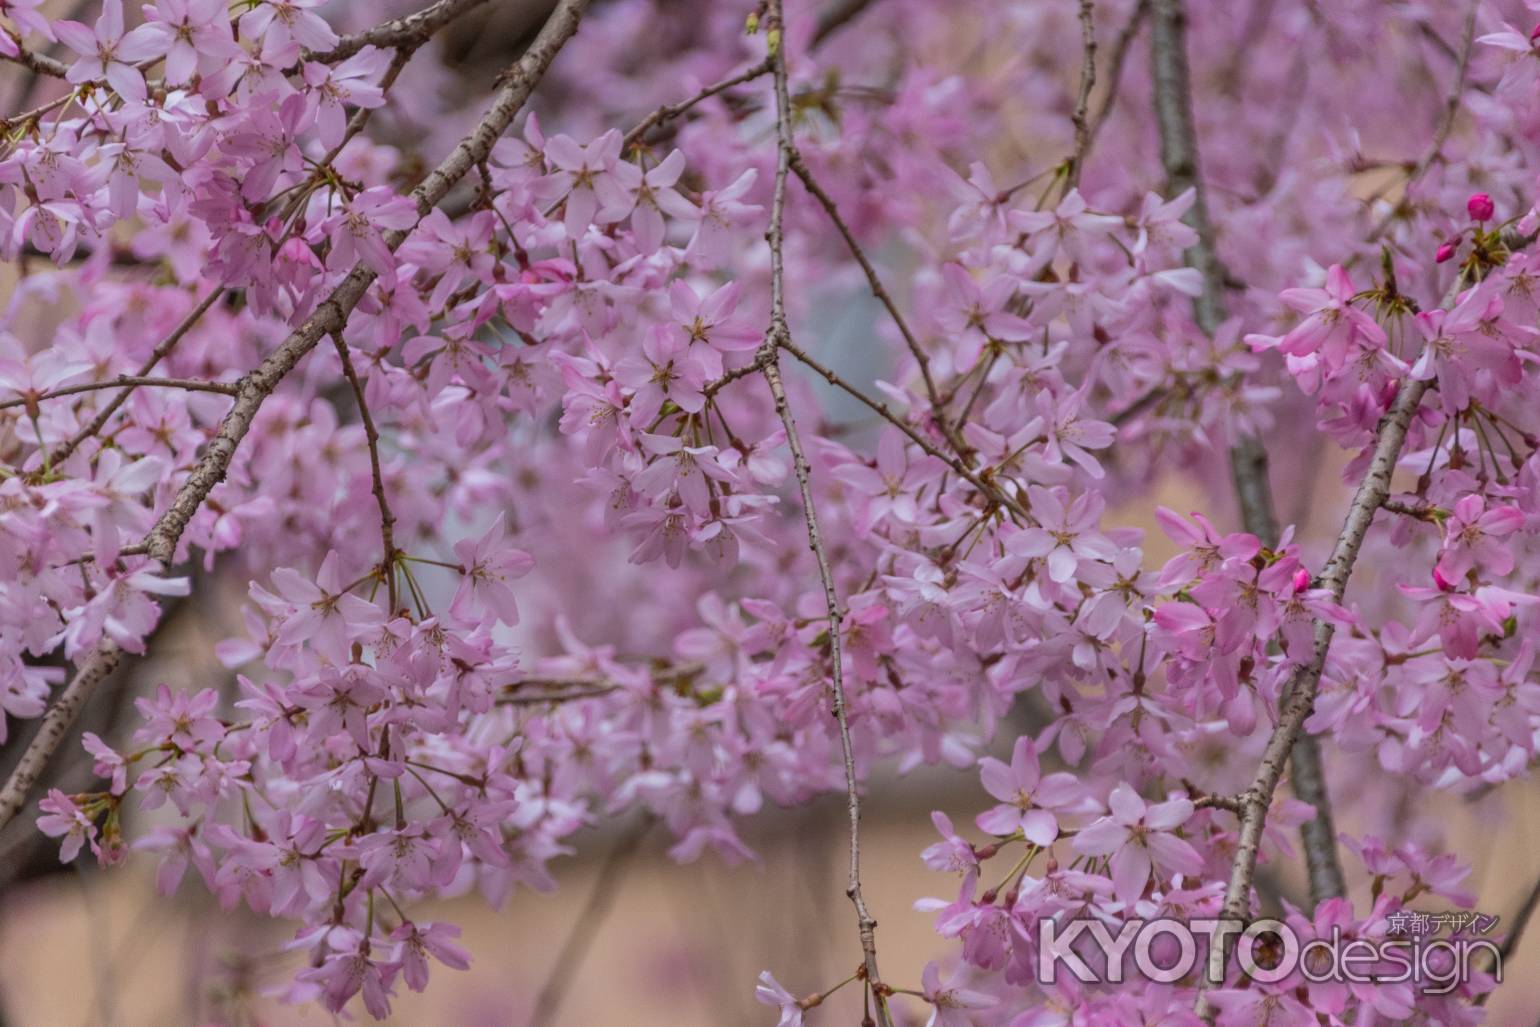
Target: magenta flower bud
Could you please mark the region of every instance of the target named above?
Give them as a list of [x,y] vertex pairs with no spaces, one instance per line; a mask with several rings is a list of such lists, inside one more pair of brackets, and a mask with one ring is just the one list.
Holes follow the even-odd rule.
[[1467,202],[1467,210],[1472,219],[1478,222],[1487,222],[1494,216],[1495,207],[1491,197],[1485,193],[1477,193],[1470,196]]
[[1296,593],[1305,591],[1309,588],[1311,577],[1308,571],[1304,568],[1300,568],[1295,571],[1293,578],[1293,585]]
[[1435,262],[1440,264],[1448,261],[1454,256],[1457,246],[1457,240],[1449,240],[1440,245],[1435,255]]
[[1529,38],[1532,43],[1536,41],[1537,37],[1540,37],[1540,23],[1537,23],[1535,27],[1531,32]]

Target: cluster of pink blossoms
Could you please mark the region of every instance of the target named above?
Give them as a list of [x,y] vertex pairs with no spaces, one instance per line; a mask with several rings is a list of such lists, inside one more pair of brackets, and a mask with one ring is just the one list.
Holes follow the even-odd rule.
[[[1428,35],[1458,45],[1464,16],[1428,11],[1404,26],[1369,1],[1255,19],[1233,4],[1190,25],[1207,190],[1168,188],[1148,127],[1153,59],[1142,44],[1099,66],[1109,105],[1077,133],[1078,5],[880,1],[831,27],[808,5],[612,3],[591,11],[550,74],[560,85],[425,211],[426,168],[478,138],[446,67],[412,54],[476,4],[441,0],[417,16],[375,2],[322,13],[316,0],[159,0],[134,14],[107,0],[83,23],[49,20],[28,0],[0,0],[0,58],[35,66],[50,91],[5,121],[0,148],[0,254],[27,270],[0,318],[0,744],[60,696],[62,664],[153,648],[164,606],[191,591],[191,564],[247,584],[246,636],[218,647],[233,680],[158,687],[121,738],[83,737],[102,789],[31,796],[63,859],[151,854],[163,892],[198,881],[224,904],[286,921],[294,963],[269,994],[385,1016],[398,988],[423,989],[432,963],[464,969],[455,926],[418,919],[424,900],[475,892],[499,904],[519,885],[548,890],[580,830],[636,816],[661,822],[675,858],[747,858],[742,818],[844,789],[842,729],[857,779],[882,766],[976,768],[992,804],[963,832],[939,813],[926,865],[961,877],[954,896],[927,901],[946,954],[916,982],[866,980],[868,1004],[923,1003],[944,1027],[1190,1022],[1199,982],[1038,983],[1037,923],[1217,916],[1242,838],[1243,797],[1300,674],[1319,679],[1304,730],[1323,741],[1353,894],[1274,903],[1303,937],[1339,928],[1366,934],[1418,900],[1469,905],[1464,864],[1435,818],[1400,824],[1382,812],[1421,788],[1468,794],[1524,776],[1537,753],[1540,286],[1534,255],[1540,52],[1494,3],[1454,89],[1462,131],[1438,128],[1447,97],[1387,95],[1391,72],[1423,74]],[[1411,383],[1420,391],[1360,559],[1380,575],[1374,590],[1335,590],[1319,518],[1307,498],[1277,539],[1215,526],[1233,519],[1223,449],[1259,432],[1273,442],[1278,498],[1309,492],[1329,441],[1346,452],[1345,481],[1363,481]],[[1485,974],[1435,998],[1401,987],[1244,982],[1234,973],[1202,999],[1219,1023],[1478,1023]],[[1117,513],[1175,468],[1217,499],[1213,516],[1159,510],[1161,563]],[[1263,797],[1262,863],[1294,859],[1313,806],[1282,791]],[[1216,284],[1190,256],[1215,223],[1230,317],[1206,333],[1193,309]],[[1150,3],[1106,0],[1090,16],[1104,49],[1149,31]],[[269,383],[256,372],[334,307],[341,322]],[[766,973],[758,994],[789,1025],[821,1015]],[[800,446],[765,380],[772,354],[785,366]],[[1396,195],[1366,200],[1360,177],[1390,167]],[[1266,29],[1253,68],[1234,63],[1234,38]],[[859,307],[853,328],[835,315],[871,286],[891,309]],[[1434,154],[1407,154],[1406,125],[1426,123]],[[776,109],[776,60],[785,60],[793,116]],[[824,532],[809,554],[801,477]],[[1286,88],[1295,106],[1275,117],[1256,112]],[[668,43],[637,63],[642,29]]]

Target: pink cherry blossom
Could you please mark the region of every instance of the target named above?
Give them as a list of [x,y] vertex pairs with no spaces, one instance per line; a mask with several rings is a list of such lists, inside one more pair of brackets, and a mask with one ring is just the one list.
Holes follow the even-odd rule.
[[463,540],[455,544],[454,550],[460,561],[461,582],[449,606],[449,613],[470,623],[480,622],[480,616],[489,616],[509,625],[518,624],[518,610],[515,595],[509,582],[527,575],[534,566],[533,558],[524,551],[506,547],[503,543],[505,532],[504,518],[500,515],[491,527],[477,540]]
[[1032,845],[1050,846],[1058,837],[1059,829],[1056,813],[1072,807],[1081,796],[1081,787],[1072,774],[1061,772],[1042,775],[1035,746],[1030,738],[1024,736],[1017,740],[1009,766],[989,756],[980,761],[981,775],[985,789],[1003,804],[978,816],[978,827],[991,834],[1004,836],[1020,832]]
[[146,24],[125,32],[122,0],[103,0],[102,12],[92,29],[70,19],[53,22],[52,27],[57,39],[79,55],[69,68],[67,77],[70,82],[81,83],[104,79],[123,96],[133,99],[144,99],[146,91],[143,75],[136,66],[140,62],[165,54],[170,44],[161,32]]
[[200,68],[211,68],[218,60],[238,57],[242,52],[233,39],[226,5],[218,0],[155,0],[156,19],[146,22],[145,27],[154,33],[164,44],[166,80],[172,83],[186,83]]
[[[572,860],[627,823],[650,823],[646,852],[675,861],[744,862],[770,808],[851,807],[867,925],[831,886],[830,949],[799,1000],[766,969],[755,994],[785,1025],[849,1018],[981,1027],[1104,1024],[1473,1022],[1497,979],[1479,966],[1442,996],[1399,982],[1283,981],[1122,978],[1081,939],[1095,979],[1040,982],[1041,925],[1250,914],[1271,882],[1284,882],[1281,916],[1302,935],[1383,939],[1395,912],[1484,902],[1485,857],[1451,809],[1524,786],[1537,754],[1540,276],[1536,269],[1540,51],[1512,9],[1423,3],[1408,29],[1383,5],[1210,5],[1185,20],[1173,4],[757,4],[561,1],[508,39],[490,4],[296,0],[102,0],[57,23],[37,0],[0,0],[0,59],[18,66],[0,140],[0,251],[11,267],[0,315],[0,749],[0,829],[55,838],[61,858],[153,865],[158,892],[205,892],[231,922],[255,919],[236,974],[205,922],[212,990],[259,1019],[277,1002],[381,1018],[401,985],[459,1009],[473,944],[436,913],[570,886]],[[917,794],[890,772],[954,787],[927,840],[898,853],[868,804]],[[917,857],[942,886],[918,901],[872,868]],[[931,913],[932,935],[895,954],[890,910]],[[1440,41],[1456,54],[1473,23],[1469,60],[1425,90]],[[94,955],[58,955],[86,980]],[[60,728],[81,712],[81,748]]]
[[939,968],[935,962],[929,962],[922,972],[921,984],[923,995],[933,1008],[926,1027],[972,1027],[975,1021],[968,1011],[989,1009],[998,1004],[998,1000],[991,995],[954,984],[957,974],[944,984],[941,980]]
[[48,795],[38,804],[44,815],[37,820],[38,829],[50,837],[61,838],[60,862],[69,863],[75,859],[83,845],[89,842],[95,849],[97,830],[93,821],[85,815],[71,797],[56,789],[50,789]]
[[634,195],[627,192],[622,177],[617,171],[621,147],[619,132],[611,131],[583,146],[568,136],[560,135],[546,141],[545,154],[554,170],[543,184],[548,194],[561,200],[564,206],[564,223],[570,237],[578,239],[599,214],[608,220],[619,220],[631,212],[627,197],[634,203]]
[[1457,581],[1477,566],[1494,575],[1505,575],[1513,569],[1515,561],[1511,545],[1503,541],[1524,527],[1526,518],[1522,510],[1512,505],[1488,507],[1484,497],[1474,493],[1462,497],[1456,502],[1444,527],[1444,544],[1437,566],[1438,573],[1445,581]]
[[1118,784],[1108,800],[1110,812],[1079,832],[1072,843],[1076,852],[1086,855],[1110,858],[1111,874],[1117,898],[1128,905],[1139,899],[1153,874],[1158,880],[1175,873],[1191,877],[1203,873],[1203,858],[1190,844],[1173,832],[1193,816],[1193,804],[1184,798],[1148,805],[1128,784]]

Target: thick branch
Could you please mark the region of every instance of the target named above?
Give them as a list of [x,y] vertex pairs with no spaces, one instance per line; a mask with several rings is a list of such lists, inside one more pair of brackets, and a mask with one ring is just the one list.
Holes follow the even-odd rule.
[[[1311,659],[1296,671],[1287,687],[1277,723],[1268,741],[1253,782],[1244,794],[1240,830],[1223,907],[1223,916],[1239,921],[1245,919],[1267,812],[1296,738],[1312,707],[1335,628],[1329,621],[1317,622]],[[1364,478],[1359,484],[1338,539],[1318,581],[1339,603],[1375,513],[1389,496],[1391,479],[1411,424],[1429,383],[1408,378],[1402,382],[1393,405],[1379,425],[1374,452]],[[1213,1013],[1202,993],[1211,979],[1222,978],[1225,959],[1224,946],[1215,944],[1210,954],[1210,969],[1199,993],[1199,1015]]]
[[[144,541],[148,553],[164,566],[169,566],[185,528],[215,485],[223,478],[236,451],[264,400],[293,368],[325,335],[342,332],[352,311],[377,276],[361,263],[335,288],[326,300],[253,371],[241,380],[234,405],[168,509],[163,512]],[[563,44],[574,34],[589,0],[562,0],[525,54],[505,73],[493,103],[474,130],[412,191],[420,217],[433,208],[476,163],[486,158],[497,138],[507,129]],[[10,821],[23,806],[28,792],[87,700],[122,658],[122,649],[105,639],[79,663],[76,675],[44,715],[43,725],[0,792],[0,828]],[[392,248],[400,245],[407,233],[395,230],[385,237]]]
[[69,67],[57,59],[30,50],[17,43],[18,53],[14,56],[0,54],[0,58],[24,66],[37,74],[64,79]]
[[[1217,252],[1201,170],[1191,102],[1191,84],[1186,52],[1186,26],[1182,0],[1154,0],[1152,39],[1152,68],[1163,163],[1173,192],[1194,188],[1196,197],[1187,219],[1199,236],[1186,258],[1203,276],[1203,291],[1194,301],[1195,319],[1211,338],[1225,318],[1225,272]],[[1303,735],[1295,742],[1293,753],[1295,793],[1315,809],[1315,816],[1301,827],[1312,898],[1316,902],[1345,893],[1345,885],[1338,855],[1319,744],[1313,736]],[[1270,484],[1266,446],[1255,435],[1245,434],[1235,440],[1229,452],[1233,483],[1246,530],[1270,547],[1278,544],[1279,528]]]
[[1226,276],[1219,259],[1207,202],[1207,193],[1201,180],[1186,43],[1186,19],[1183,0],[1153,0],[1152,47],[1152,67],[1155,111],[1159,130],[1161,157],[1171,195],[1193,188],[1196,197],[1185,219],[1198,235],[1198,240],[1186,255],[1187,262],[1202,274],[1203,291],[1194,301],[1195,317],[1200,328],[1211,337],[1226,317],[1223,292]]
[[370,29],[341,38],[335,47],[323,53],[305,55],[304,60],[326,63],[335,63],[353,55],[367,46],[416,48],[461,15],[487,2],[487,0],[439,0],[427,7],[414,13],[382,23]]
[[[1535,911],[1540,905],[1540,879],[1537,879],[1527,894],[1519,909],[1511,919],[1512,923],[1506,936],[1500,947],[1496,967],[1500,967],[1516,950]],[[1477,999],[1477,1005],[1481,1004],[1485,996]]]

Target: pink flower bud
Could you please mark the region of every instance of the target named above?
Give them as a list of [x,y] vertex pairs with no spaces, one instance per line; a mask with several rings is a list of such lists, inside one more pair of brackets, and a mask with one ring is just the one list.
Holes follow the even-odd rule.
[[1440,245],[1435,255],[1435,263],[1445,263],[1454,256],[1457,246],[1457,240],[1449,240]]
[[1535,27],[1530,34],[1530,40],[1532,43],[1536,41],[1537,37],[1540,37],[1540,23],[1537,23]]
[[1447,578],[1436,565],[1432,574],[1434,582],[1439,590],[1447,592],[1455,590],[1455,583]]
[[1296,593],[1306,591],[1310,584],[1311,576],[1307,570],[1302,567],[1295,571],[1293,578],[1293,585]]
[[1485,193],[1471,194],[1467,202],[1467,210],[1472,219],[1478,222],[1487,222],[1494,216],[1495,207],[1491,197]]

